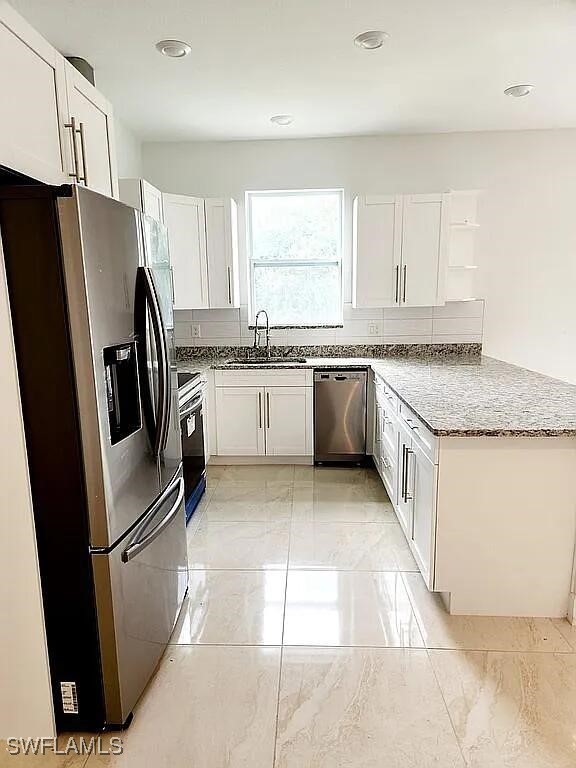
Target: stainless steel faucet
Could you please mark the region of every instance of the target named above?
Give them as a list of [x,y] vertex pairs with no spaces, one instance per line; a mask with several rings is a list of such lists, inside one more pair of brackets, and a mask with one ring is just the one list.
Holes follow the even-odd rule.
[[258,324],[260,315],[264,314],[266,321],[265,332],[266,330],[266,355],[269,359],[270,355],[270,338],[269,319],[267,311],[263,309],[258,311],[255,317],[254,340],[253,348],[256,349],[260,347],[260,343],[261,329]]

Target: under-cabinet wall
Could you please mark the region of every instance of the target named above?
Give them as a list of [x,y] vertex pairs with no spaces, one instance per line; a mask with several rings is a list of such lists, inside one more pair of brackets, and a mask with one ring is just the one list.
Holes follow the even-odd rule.
[[[333,329],[311,329],[271,330],[271,344],[283,346],[292,345],[373,344],[404,343],[408,344],[481,343],[482,339],[484,304],[482,300],[464,302],[451,302],[439,307],[392,307],[384,309],[355,309],[349,303],[344,306],[343,328]],[[180,346],[247,346],[253,343],[254,332],[249,329],[247,309],[175,311],[176,342]]]

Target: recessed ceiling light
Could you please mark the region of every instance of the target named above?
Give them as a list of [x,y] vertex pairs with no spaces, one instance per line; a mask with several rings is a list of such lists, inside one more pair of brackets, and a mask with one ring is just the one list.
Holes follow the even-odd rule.
[[504,94],[515,97],[523,97],[529,95],[533,88],[533,85],[527,84],[521,84],[517,85],[511,86],[504,90]]
[[367,50],[372,50],[380,48],[388,37],[388,34],[379,30],[370,30],[372,31],[367,31],[358,35],[354,38],[354,42],[357,46]]
[[157,43],[155,47],[162,55],[173,58],[182,58],[188,55],[191,51],[191,46],[183,41],[168,39],[166,40],[162,40]]
[[287,126],[291,124],[294,119],[292,115],[286,114],[279,115],[271,116],[270,120],[271,122],[281,126]]

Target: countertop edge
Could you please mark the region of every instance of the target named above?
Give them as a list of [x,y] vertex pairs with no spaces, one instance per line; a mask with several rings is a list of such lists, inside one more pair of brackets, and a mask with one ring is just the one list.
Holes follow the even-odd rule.
[[[474,437],[501,438],[506,437],[549,438],[576,437],[576,429],[566,428],[503,429],[475,428],[441,428],[432,426],[411,402],[379,371],[375,368],[381,360],[372,360],[347,362],[343,358],[334,363],[328,358],[325,363],[321,363],[319,358],[313,362],[299,363],[290,362],[284,363],[260,363],[251,365],[228,363],[224,361],[213,362],[206,360],[204,365],[198,366],[198,372],[209,370],[221,371],[274,370],[308,370],[327,369],[370,370],[384,381],[396,395],[422,422],[435,437],[454,437],[469,438]],[[191,361],[186,361],[186,368],[196,368]]]

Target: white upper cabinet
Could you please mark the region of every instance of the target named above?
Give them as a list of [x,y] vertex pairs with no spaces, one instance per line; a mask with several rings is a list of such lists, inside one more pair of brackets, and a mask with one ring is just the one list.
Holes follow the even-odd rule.
[[109,196],[118,197],[118,185],[114,137],[113,114],[111,105],[87,79],[70,64],[66,61],[66,77],[69,115],[68,126],[72,162],[70,172],[76,181],[96,191]]
[[163,200],[162,193],[150,183],[143,179],[133,178],[124,178],[119,180],[119,187],[120,199],[127,204],[137,209],[150,216],[160,223],[164,223]]
[[165,225],[168,229],[170,256],[174,279],[174,305],[176,309],[208,308],[208,275],[206,255],[206,234],[204,204],[203,198],[169,194],[163,194],[163,204]]
[[66,159],[62,152],[64,129],[67,119],[65,74],[64,69],[65,60],[29,25],[4,0],[0,0],[0,101],[1,105],[0,146],[0,164],[44,182],[58,184],[71,181],[67,174]]
[[446,194],[415,194],[386,196],[373,195],[357,197],[354,202],[353,221],[353,302],[356,307],[432,306],[444,303],[444,280],[446,256]]
[[402,214],[402,196],[389,196],[369,195],[357,197],[354,201],[353,220],[353,289],[356,307],[379,307],[392,306],[398,302],[398,272],[401,260]]
[[230,308],[239,306],[237,211],[235,201],[229,198],[202,198],[165,194],[163,198],[165,223],[169,232],[171,257],[174,273],[176,308],[181,309],[210,308]]
[[404,195],[403,204],[402,247],[402,258],[399,303],[404,306],[432,306],[444,303],[444,286],[442,277],[445,269],[446,233],[445,217],[446,206],[445,195],[439,194]]
[[229,198],[206,198],[204,201],[205,209],[206,242],[209,288],[209,308],[227,308],[239,306],[238,251],[237,228],[237,209],[236,202]]
[[110,196],[118,195],[112,111],[110,105],[94,87],[45,40],[4,0],[0,0],[0,103],[3,107],[0,134],[0,164],[40,181],[53,184],[79,183]]

